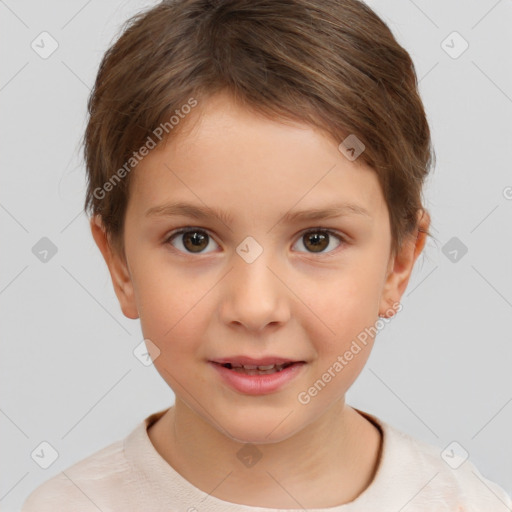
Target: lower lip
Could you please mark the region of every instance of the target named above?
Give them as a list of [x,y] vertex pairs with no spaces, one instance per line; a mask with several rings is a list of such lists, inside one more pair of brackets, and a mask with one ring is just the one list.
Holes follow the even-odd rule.
[[227,368],[217,363],[209,362],[219,373],[221,377],[226,383],[239,392],[251,395],[260,395],[270,393],[278,390],[297,375],[302,369],[305,363],[295,363],[280,371],[271,374],[255,375],[244,374]]

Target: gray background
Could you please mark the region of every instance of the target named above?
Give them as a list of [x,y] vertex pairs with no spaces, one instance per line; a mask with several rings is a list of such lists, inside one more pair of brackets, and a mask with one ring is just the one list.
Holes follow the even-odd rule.
[[[0,0],[0,47],[2,63],[0,78],[0,170],[1,174],[0,205],[1,240],[0,309],[2,331],[0,424],[2,453],[0,501],[3,510],[18,510],[25,497],[39,484],[79,460],[128,434],[144,417],[173,403],[173,394],[152,366],[144,366],[132,353],[143,337],[138,322],[122,316],[106,267],[94,243],[82,208],[85,182],[79,144],[85,125],[86,101],[101,58],[122,22],[141,8],[156,2],[110,0],[70,1],[47,0],[43,2]],[[404,295],[402,312],[378,335],[375,349],[362,375],[348,394],[348,403],[376,415],[417,438],[443,448],[457,440],[483,474],[512,493],[512,386],[510,370],[512,361],[512,235],[512,120],[512,1],[381,0],[368,2],[388,24],[415,62],[438,160],[424,193],[438,243],[430,239]],[[45,60],[30,47],[42,31],[48,31],[60,46]],[[43,470],[30,455],[45,440],[60,454],[52,465]],[[455,30],[469,43],[469,49],[455,59],[443,49],[449,44],[455,52],[461,48],[460,41],[443,42]],[[45,236],[58,248],[43,261],[31,249]]]

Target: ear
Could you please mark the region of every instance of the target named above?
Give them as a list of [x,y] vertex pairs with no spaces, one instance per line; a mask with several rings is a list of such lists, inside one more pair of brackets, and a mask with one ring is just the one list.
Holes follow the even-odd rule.
[[134,290],[127,264],[125,258],[118,253],[112,246],[99,215],[97,215],[90,219],[90,224],[92,235],[105,260],[109,270],[115,292],[120,304],[123,314],[130,319],[135,319],[139,318],[138,310],[136,304]]
[[430,225],[430,216],[427,211],[423,210],[418,213],[418,228],[416,236],[412,235],[405,240],[397,254],[392,257],[388,266],[388,272],[381,296],[381,300],[379,308],[379,315],[383,317],[389,317],[394,315],[389,313],[393,305],[399,302],[407,286],[413,270],[415,262],[425,246],[427,236],[424,231],[427,231]]

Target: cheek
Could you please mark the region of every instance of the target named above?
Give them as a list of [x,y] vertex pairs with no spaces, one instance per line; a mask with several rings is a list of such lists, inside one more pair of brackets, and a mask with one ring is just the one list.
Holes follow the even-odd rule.
[[324,329],[334,341],[357,335],[364,328],[375,323],[378,317],[379,306],[382,289],[382,272],[378,265],[365,265],[362,261],[356,266],[352,266],[348,272],[340,271],[339,278],[322,284],[322,289],[311,298],[311,307],[325,324],[330,327],[330,330]]
[[162,351],[167,353],[172,352],[173,356],[179,357],[185,349],[194,350],[197,340],[202,337],[196,335],[203,329],[201,322],[209,316],[204,311],[204,296],[208,288],[199,283],[199,278],[185,277],[175,270],[163,267],[147,265],[139,275],[134,274],[135,291],[138,302],[141,327],[144,337],[152,340]]
[[316,353],[317,360],[312,368],[313,375],[310,381],[313,393],[318,389],[318,398],[314,400],[319,411],[327,404],[344,395],[357,378],[363,369],[369,357],[373,347],[375,332],[372,328],[376,323],[374,303],[375,299],[371,293],[366,293],[359,288],[347,288],[344,293],[338,293],[338,298],[325,305],[323,317],[330,330],[316,322],[313,332],[309,330],[309,337]]
[[357,266],[351,267],[350,272],[340,272],[339,279],[322,288],[322,292],[311,298],[311,309],[317,312],[321,321],[309,322],[304,327],[310,326],[309,335],[317,354],[318,360],[315,370],[315,377],[325,382],[330,381],[336,384],[329,385],[330,392],[324,394],[324,400],[329,399],[328,395],[344,392],[350,387],[362,370],[370,354],[376,332],[375,327],[377,321],[382,278],[379,265],[361,260]]

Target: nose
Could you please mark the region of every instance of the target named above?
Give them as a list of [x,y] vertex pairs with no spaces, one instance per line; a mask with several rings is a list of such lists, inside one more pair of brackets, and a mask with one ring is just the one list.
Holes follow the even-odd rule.
[[221,315],[223,322],[227,325],[243,326],[248,330],[255,332],[261,332],[269,325],[275,326],[285,324],[290,318],[290,292],[286,285],[286,278],[279,269],[277,264],[268,257],[269,251],[265,251],[254,261],[249,263],[237,254],[233,254],[233,267],[225,278],[221,308]]

